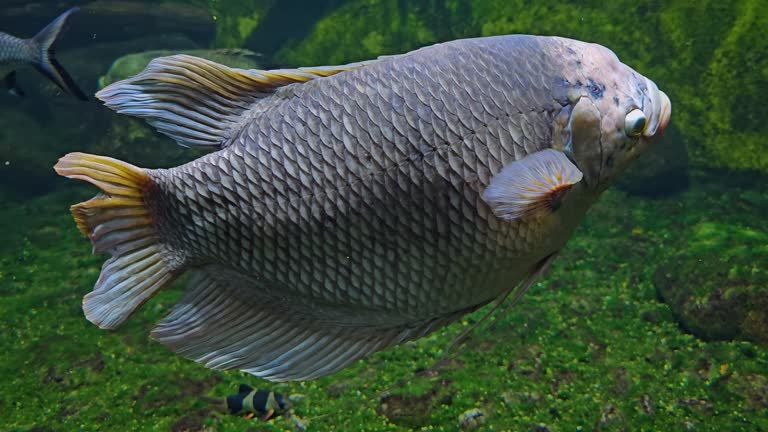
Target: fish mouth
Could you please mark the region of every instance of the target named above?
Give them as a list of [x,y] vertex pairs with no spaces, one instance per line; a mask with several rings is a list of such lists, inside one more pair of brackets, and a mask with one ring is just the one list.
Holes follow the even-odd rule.
[[660,133],[663,133],[670,121],[672,108],[671,106],[671,102],[667,95],[663,91],[659,91],[662,101],[661,100],[660,120],[659,126],[658,128]]
[[659,90],[655,83],[646,78],[646,83],[648,90],[648,96],[651,102],[651,107],[650,120],[643,134],[647,138],[653,137],[657,135],[661,135],[669,123],[671,115],[671,101],[664,92]]

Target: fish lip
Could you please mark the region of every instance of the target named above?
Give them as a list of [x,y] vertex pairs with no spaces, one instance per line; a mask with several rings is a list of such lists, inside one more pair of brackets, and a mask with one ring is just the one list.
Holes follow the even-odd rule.
[[668,97],[663,91],[659,90],[657,84],[645,77],[647,90],[647,96],[650,100],[651,110],[649,117],[649,122],[643,134],[644,137],[648,138],[660,135],[667,126],[670,120],[671,110],[671,103]]
[[659,91],[661,99],[661,104],[659,116],[660,119],[658,129],[661,134],[665,130],[669,123],[671,118],[671,110],[672,112],[671,102],[669,98],[663,91]]

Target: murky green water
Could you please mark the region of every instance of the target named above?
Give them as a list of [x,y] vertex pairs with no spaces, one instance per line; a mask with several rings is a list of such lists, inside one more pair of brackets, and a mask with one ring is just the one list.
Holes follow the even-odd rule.
[[[272,68],[340,64],[394,54],[451,39],[514,33],[559,35],[599,43],[613,49],[622,61],[655,81],[673,101],[672,125],[665,138],[598,200],[547,276],[492,327],[480,326],[457,357],[432,374],[419,373],[437,361],[455,336],[480,318],[486,309],[418,341],[382,351],[332,375],[314,381],[276,384],[236,371],[218,372],[181,358],[149,338],[148,332],[182,295],[183,281],[160,293],[116,332],[101,331],[84,318],[80,303],[98,277],[105,256],[94,256],[73,222],[67,207],[92,196],[95,188],[57,177],[51,168],[64,153],[80,151],[111,156],[145,167],[172,167],[200,156],[201,151],[182,148],[139,121],[115,114],[92,99],[85,104],[65,94],[31,68],[19,69],[17,79],[27,96],[0,95],[0,269],[0,429],[16,431],[123,430],[298,430],[300,424],[312,431],[454,430],[523,431],[627,430],[768,431],[768,233],[764,227],[768,211],[768,104],[768,10],[764,0],[707,1],[571,1],[473,0],[190,1],[86,0],[77,2],[4,0],[0,6],[0,31],[29,38],[69,6],[81,6],[57,47],[57,57],[79,87],[90,96],[103,85],[138,73],[152,57],[184,52],[243,68]],[[292,400],[291,417],[284,414],[265,422],[223,412],[207,399],[235,394],[239,383],[276,391]]]

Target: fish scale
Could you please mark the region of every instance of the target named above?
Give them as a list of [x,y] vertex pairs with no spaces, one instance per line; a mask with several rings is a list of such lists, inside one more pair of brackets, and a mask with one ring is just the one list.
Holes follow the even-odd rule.
[[[312,172],[311,178],[325,178],[322,190],[334,189],[339,191],[331,207],[352,209],[362,213],[362,220],[338,226],[355,227],[359,225],[388,227],[386,232],[373,229],[366,241],[355,241],[351,232],[334,231],[331,237],[323,224],[323,235],[314,235],[309,227],[318,226],[318,218],[308,217],[324,207],[318,203],[297,202],[298,197],[306,197],[313,185],[302,183],[302,178],[291,171],[287,148],[296,149],[296,135],[280,132],[294,124],[302,124],[303,106],[297,103],[284,105],[251,123],[248,132],[233,145],[244,145],[245,167],[253,167],[241,176],[258,179],[249,191],[255,196],[263,196],[264,183],[272,184],[289,204],[274,220],[287,219],[300,235],[290,235],[261,244],[261,248],[272,251],[290,247],[274,264],[264,259],[265,253],[256,250],[247,262],[241,262],[239,252],[227,255],[221,262],[236,263],[240,271],[259,274],[262,278],[290,288],[294,295],[317,294],[318,290],[302,284],[302,278],[292,278],[289,269],[302,268],[302,260],[316,261],[319,257],[290,254],[290,248],[313,250],[313,241],[333,246],[331,253],[319,255],[325,259],[311,267],[313,275],[321,275],[321,284],[327,292],[319,291],[324,301],[336,302],[350,295],[348,286],[355,286],[352,269],[364,268],[362,262],[377,262],[385,265],[377,273],[398,275],[394,281],[357,277],[363,283],[362,291],[373,291],[373,286],[389,286],[391,299],[400,299],[392,309],[402,313],[419,314],[426,305],[469,307],[479,299],[460,295],[464,287],[486,269],[488,262],[507,260],[532,246],[525,241],[508,245],[507,257],[497,246],[497,237],[508,237],[503,233],[483,233],[488,223],[476,214],[478,190],[467,186],[481,172],[488,173],[479,181],[486,184],[492,171],[471,148],[499,147],[491,134],[481,135],[483,122],[501,113],[487,113],[483,105],[471,100],[464,104],[456,94],[456,109],[464,118],[471,117],[479,133],[469,133],[464,139],[478,144],[451,147],[439,141],[424,142],[428,134],[420,133],[408,119],[417,117],[420,106],[437,113],[445,109],[436,98],[424,100],[408,88],[414,81],[404,75],[416,67],[382,71],[390,79],[396,76],[404,85],[392,85],[394,102],[380,99],[366,101],[391,114],[394,135],[388,142],[394,152],[377,154],[384,174],[367,172],[362,164],[347,162],[360,158],[344,141],[349,135],[368,155],[377,156],[372,141],[364,139],[368,134],[357,121],[348,122],[355,117],[340,102],[340,95],[385,80],[380,75],[323,87],[310,94],[312,82],[293,90],[300,100],[306,98],[319,102],[320,129],[334,131],[331,135],[314,134],[310,139],[333,151],[324,153],[322,172]],[[420,271],[402,271],[395,263],[376,256],[377,247],[364,251],[354,249],[356,244],[377,244],[379,238],[388,236],[390,232],[405,233],[413,238],[397,238],[397,255]],[[446,201],[438,211],[430,193],[423,192],[424,178],[436,178],[429,168],[443,172],[445,193],[454,194],[458,199]],[[400,212],[378,216],[381,209],[402,201],[407,195],[412,208],[437,209],[433,212]],[[383,180],[387,197],[377,197],[369,179],[376,175]],[[449,251],[473,250],[481,254],[468,263]],[[189,236],[192,243],[218,237],[210,237],[206,228]],[[421,214],[441,215],[441,209],[447,216],[435,223],[424,223]],[[447,268],[459,268],[443,281],[432,276]],[[434,236],[430,226],[448,227],[447,236]],[[204,172],[222,169],[214,160],[205,163]],[[228,226],[229,220],[219,219],[211,225],[215,229]],[[248,225],[257,227],[264,216],[257,213]],[[362,103],[367,92],[357,91],[360,97],[348,96]],[[425,153],[419,149],[423,144],[439,150]],[[268,164],[259,162],[261,153],[270,155]],[[197,250],[217,250],[217,245],[207,244]],[[192,192],[175,191],[169,195],[196,195]],[[435,238],[446,239],[440,247],[434,242]],[[262,199],[262,209],[274,209]],[[474,84],[468,80],[460,87],[465,89]],[[496,167],[503,165],[505,161],[491,160]],[[179,224],[194,229],[194,223],[183,222]],[[248,203],[232,203],[231,208],[238,208]],[[231,176],[231,172],[221,171],[219,177]],[[249,235],[264,240],[258,231]],[[392,106],[402,106],[404,110],[397,113]],[[206,214],[198,220],[217,216]],[[178,181],[174,184],[189,185],[186,181]],[[524,234],[512,237],[525,239]],[[509,229],[529,227],[504,227]]]
[[[349,65],[270,71],[232,69],[186,54],[156,59],[140,75],[104,88],[96,95],[116,111],[142,118],[181,144],[207,147],[216,151],[176,168],[147,170],[114,159],[76,153],[65,156],[56,166],[58,173],[96,183],[105,193],[71,208],[80,229],[90,236],[96,250],[111,252],[94,289],[82,302],[86,317],[102,328],[115,328],[154,293],[186,270],[196,273],[183,298],[152,332],[154,337],[177,352],[213,368],[236,368],[275,381],[311,379],[340,369],[355,360],[392,345],[419,338],[492,301],[510,295],[515,302],[550,265],[601,190],[636,156],[624,149],[646,147],[669,120],[670,102],[653,83],[626,67],[606,48],[569,39],[517,35],[454,41],[403,54]],[[650,119],[650,130],[615,131],[644,122],[624,118]]]
[[23,64],[29,61],[30,58],[34,58],[37,54],[32,48],[31,44],[26,40],[17,38],[8,34],[0,32],[0,59],[2,59],[3,66],[14,66]]

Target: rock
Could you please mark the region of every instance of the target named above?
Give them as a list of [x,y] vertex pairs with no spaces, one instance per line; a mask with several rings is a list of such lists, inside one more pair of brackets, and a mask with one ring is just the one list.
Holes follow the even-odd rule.
[[[289,5],[284,2],[278,2],[274,0],[240,0],[236,1],[206,1],[210,13],[216,21],[216,39],[214,43],[215,47],[241,48],[246,40],[254,30],[262,26],[265,20],[274,18],[269,14],[274,5],[282,3],[282,9],[289,11],[294,18],[305,14],[307,9],[313,9],[309,4],[322,2],[305,2],[300,5]],[[296,24],[292,18],[287,21],[282,22],[283,29],[292,27]],[[301,9],[301,13],[296,13],[297,6]]]
[[671,195],[684,191],[689,186],[688,165],[688,155],[683,138],[675,125],[670,124],[663,138],[658,142],[647,152],[641,155],[617,181],[617,187],[631,194],[647,197],[659,197]]
[[411,428],[418,428],[426,424],[433,407],[433,400],[438,392],[431,390],[421,395],[411,395],[389,394],[383,395],[377,408],[377,412],[381,415],[385,416],[392,423]]
[[84,46],[70,49],[60,53],[59,58],[67,64],[72,75],[77,77],[79,81],[88,81],[88,90],[92,93],[99,89],[97,84],[100,77],[106,73],[119,59],[132,53],[141,52],[149,50],[164,50],[170,53],[174,53],[186,50],[200,49],[200,45],[182,34],[169,34],[158,36],[153,35],[118,41],[104,42],[98,39],[91,42]]
[[654,276],[654,281],[659,297],[668,304],[675,318],[684,329],[705,340],[748,340],[761,344],[768,344],[768,270],[763,263],[768,262],[768,234],[747,227],[704,222],[693,227],[690,233],[685,233],[689,238],[686,249],[673,256],[657,269]]
[[705,399],[699,398],[683,398],[677,400],[676,403],[679,406],[684,407],[690,411],[699,413],[707,416],[711,416],[714,412],[714,405],[709,401]]
[[760,374],[748,374],[744,375],[736,375],[727,382],[728,389],[741,397],[747,410],[764,413],[768,406],[768,377]]
[[654,416],[655,410],[655,404],[654,400],[652,396],[648,394],[642,394],[637,402],[639,411],[650,417]]
[[632,378],[628,370],[624,367],[619,367],[613,371],[613,382],[612,392],[617,395],[623,395],[628,394],[633,383]]
[[485,424],[485,417],[483,412],[479,409],[475,408],[466,411],[459,416],[459,425],[463,431],[467,431],[476,429],[481,426]]
[[626,419],[625,416],[619,408],[614,403],[608,403],[602,410],[594,428],[595,431],[614,430],[625,430]]

